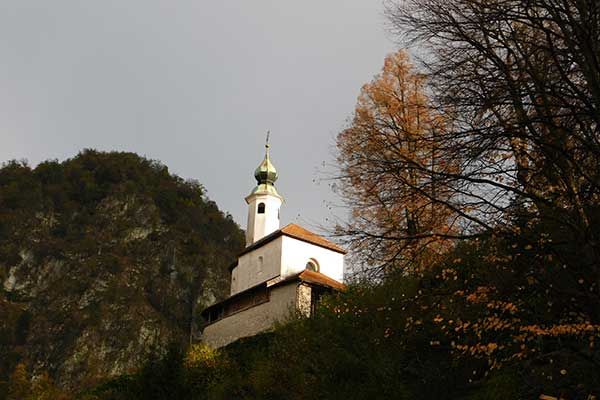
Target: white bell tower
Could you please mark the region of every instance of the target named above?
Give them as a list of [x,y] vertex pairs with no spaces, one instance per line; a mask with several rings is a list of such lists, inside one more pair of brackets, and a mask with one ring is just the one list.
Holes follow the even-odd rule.
[[257,181],[257,185],[249,195],[245,199],[248,204],[248,220],[246,232],[246,246],[249,246],[271,233],[280,229],[280,208],[283,202],[283,198],[279,194],[275,188],[274,184],[278,177],[277,171],[270,160],[269,153],[269,133],[267,135],[265,158],[255,171],[254,175]]

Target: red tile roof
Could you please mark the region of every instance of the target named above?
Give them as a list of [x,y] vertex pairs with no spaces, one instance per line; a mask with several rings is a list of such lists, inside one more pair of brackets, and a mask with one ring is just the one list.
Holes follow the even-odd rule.
[[[346,254],[347,251],[330,241],[321,236],[307,230],[299,225],[293,224],[289,224],[283,228],[272,233],[266,236],[245,248],[239,255],[239,257],[249,252],[270,242],[283,235],[316,245],[339,253]],[[231,265],[230,270],[235,267],[235,265]]]
[[288,236],[304,241],[329,249],[341,253],[346,254],[346,250],[345,250],[336,244],[328,240],[321,236],[309,231],[301,226],[294,224],[290,224],[281,229],[282,233]]
[[338,290],[343,290],[347,287],[344,284],[321,273],[313,271],[306,269],[298,275],[299,279],[304,282],[311,283],[332,288]]

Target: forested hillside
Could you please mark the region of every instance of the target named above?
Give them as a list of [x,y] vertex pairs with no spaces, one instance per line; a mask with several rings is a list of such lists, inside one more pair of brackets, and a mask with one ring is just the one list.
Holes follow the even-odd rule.
[[[159,354],[172,342],[185,347],[197,332],[196,317],[200,309],[227,294],[229,284],[227,266],[243,246],[243,233],[229,215],[225,215],[207,198],[201,185],[170,174],[166,166],[130,153],[86,151],[64,162],[46,161],[33,168],[22,162],[8,162],[0,170],[0,367],[0,381],[6,381],[11,373],[38,377],[48,375],[59,387],[76,389],[94,384],[98,379],[125,373],[141,366],[150,353]],[[0,399],[7,389],[4,383],[0,392]]]

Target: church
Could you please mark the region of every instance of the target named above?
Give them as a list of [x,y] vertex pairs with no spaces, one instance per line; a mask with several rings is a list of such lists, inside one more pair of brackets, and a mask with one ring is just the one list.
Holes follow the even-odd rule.
[[228,298],[205,309],[202,314],[206,322],[202,335],[202,341],[214,348],[222,347],[240,338],[251,336],[270,329],[276,321],[282,321],[296,313],[306,316],[313,315],[321,295],[344,289],[343,279],[345,250],[328,240],[296,224],[290,224],[280,229],[280,210],[284,200],[275,187],[278,174],[270,160],[269,145],[267,141],[265,157],[254,173],[258,184],[245,199],[248,205],[248,217],[245,249],[240,253],[236,262],[230,266],[231,280],[231,290]]

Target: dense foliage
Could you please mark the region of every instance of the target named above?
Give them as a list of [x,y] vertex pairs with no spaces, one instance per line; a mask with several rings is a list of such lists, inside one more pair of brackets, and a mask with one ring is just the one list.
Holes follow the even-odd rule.
[[33,169],[23,162],[8,162],[0,170],[0,336],[0,383],[19,366],[35,377],[49,374],[61,387],[76,388],[90,385],[98,379],[135,368],[143,363],[149,353],[163,349],[171,342],[186,346],[197,331],[197,312],[215,299],[226,295],[228,286],[228,265],[243,245],[243,233],[229,215],[225,215],[207,197],[201,184],[171,175],[166,166],[131,153],[85,151],[65,162],[45,161]]
[[[459,245],[441,261],[420,275],[392,274],[379,283],[361,282],[350,286],[347,292],[326,299],[315,317],[308,319],[292,319],[271,333],[243,340],[216,351],[201,345],[193,345],[186,354],[172,350],[167,356],[147,364],[139,373],[111,381],[85,394],[88,398],[106,400],[139,399],[401,399],[535,399],[542,394],[569,399],[585,399],[600,392],[600,351],[597,346],[600,329],[588,321],[582,299],[560,294],[569,288],[589,287],[590,283],[565,266],[562,260],[543,256],[545,249],[532,245],[526,238],[552,227],[537,225],[517,243],[491,236]],[[577,253],[577,248],[565,246],[561,249],[566,258]],[[547,288],[557,288],[551,294]]]

